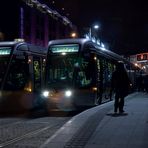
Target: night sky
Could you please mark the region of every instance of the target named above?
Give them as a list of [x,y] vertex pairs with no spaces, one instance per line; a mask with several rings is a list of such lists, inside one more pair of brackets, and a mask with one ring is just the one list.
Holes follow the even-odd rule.
[[[148,50],[148,6],[146,0],[140,0],[136,2],[136,0],[54,0],[54,4],[53,5],[53,0],[38,0],[42,3],[47,2],[51,8],[55,8],[57,11],[63,15],[67,16],[73,24],[75,24],[80,32],[81,34],[87,28],[91,26],[95,23],[97,23],[100,25],[100,29],[98,31],[98,35],[102,42],[109,46],[109,50],[115,51],[116,53],[123,54],[133,54],[143,52],[147,52]],[[9,7],[2,13],[1,14],[1,21],[3,17],[5,19],[8,17],[4,17],[10,14],[6,13],[9,9]],[[17,3],[18,0],[13,0],[14,4],[18,4]],[[2,1],[0,5],[2,9],[4,1]],[[11,22],[12,18],[11,17],[9,21]],[[11,6],[13,5],[9,5],[7,6]],[[64,10],[61,9],[64,8]]]
[[143,52],[147,52],[148,50],[148,6],[145,1],[139,0],[138,2],[129,0],[90,0],[85,1],[83,0],[60,0],[62,5],[65,7],[65,11],[69,12],[69,17],[74,24],[82,31],[85,28],[89,27],[95,23],[101,24],[98,33],[99,36],[103,42],[108,44],[110,50],[114,51],[120,54],[133,54]]

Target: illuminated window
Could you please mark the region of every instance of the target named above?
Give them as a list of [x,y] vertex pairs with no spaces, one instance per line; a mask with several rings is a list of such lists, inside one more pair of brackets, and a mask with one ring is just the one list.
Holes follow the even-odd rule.
[[147,54],[143,54],[143,60],[147,60]]
[[142,60],[142,56],[141,55],[137,55],[137,61]]

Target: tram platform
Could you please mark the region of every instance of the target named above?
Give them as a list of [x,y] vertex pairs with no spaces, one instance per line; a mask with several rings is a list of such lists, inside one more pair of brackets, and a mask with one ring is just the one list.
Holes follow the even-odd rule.
[[124,109],[126,113],[122,114],[114,115],[113,112],[114,103],[113,101],[94,107],[83,112],[75,116],[64,125],[50,138],[40,147],[45,148],[120,148],[148,148],[148,139],[147,141],[148,133],[148,94],[144,93],[135,92],[135,93],[128,95],[125,99],[125,105]]

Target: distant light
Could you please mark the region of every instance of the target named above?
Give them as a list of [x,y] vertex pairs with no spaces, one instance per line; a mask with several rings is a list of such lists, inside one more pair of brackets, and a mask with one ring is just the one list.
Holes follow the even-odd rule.
[[46,59],[43,59],[43,62],[46,62]]
[[138,67],[138,64],[137,63],[133,64],[137,67]]
[[101,45],[101,47],[105,48],[105,46],[102,42]]
[[96,39],[94,38],[92,38],[92,42],[96,43]]
[[145,65],[144,67],[143,65],[142,69],[146,69]]
[[92,89],[93,91],[97,91],[97,87],[92,87]]
[[98,57],[94,56],[94,60],[97,60],[97,58]]
[[87,39],[90,39],[90,36],[87,34],[86,34],[83,36]]
[[100,47],[101,50],[106,50],[106,48],[104,47]]
[[30,59],[28,59],[28,63],[31,63],[33,61]]
[[98,29],[99,27],[99,25],[94,25],[94,29]]
[[97,40],[96,42],[99,46],[100,44],[100,40]]
[[74,38],[78,37],[77,36],[77,35],[74,31],[72,34],[71,32],[71,37]]

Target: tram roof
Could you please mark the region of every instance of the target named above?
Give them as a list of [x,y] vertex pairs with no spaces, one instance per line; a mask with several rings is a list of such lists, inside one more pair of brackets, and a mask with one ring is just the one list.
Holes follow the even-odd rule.
[[85,51],[85,47],[89,47],[90,48],[98,53],[102,54],[100,55],[109,56],[111,58],[113,58],[120,61],[121,60],[125,62],[129,62],[127,60],[120,55],[117,54],[111,51],[104,48],[93,42],[89,39],[83,38],[78,38],[76,39],[65,39],[53,40],[49,41],[48,46],[52,45],[65,44],[80,44],[82,48],[81,49],[83,48]]
[[4,42],[0,42],[0,46],[20,46],[25,44],[28,45],[28,48],[24,50],[26,51],[37,52],[45,54],[47,53],[47,48],[40,46],[25,42],[26,41],[2,41]]
[[0,41],[0,45],[3,46],[13,46],[19,44],[17,43],[22,43],[24,42],[11,41],[2,41],[1,43]]

